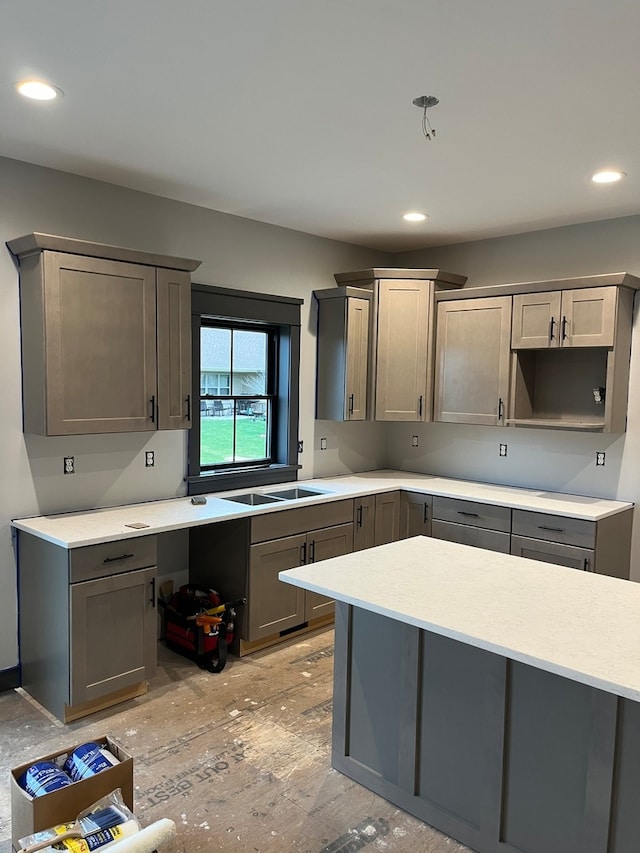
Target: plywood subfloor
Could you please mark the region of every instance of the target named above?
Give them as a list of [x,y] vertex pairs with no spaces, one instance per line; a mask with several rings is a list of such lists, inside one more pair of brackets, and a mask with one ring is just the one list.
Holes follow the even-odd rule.
[[105,733],[117,738],[134,757],[135,811],[143,826],[165,816],[177,822],[176,853],[197,853],[217,850],[241,853],[347,853],[358,850],[433,853],[459,853],[467,849],[333,770],[330,765],[333,632],[325,629],[277,648],[230,661],[222,674],[209,674],[160,644],[158,669],[147,694],[63,727],[14,690],[0,694],[0,771],[6,782],[0,787],[0,853],[11,851],[8,768],[38,756]]

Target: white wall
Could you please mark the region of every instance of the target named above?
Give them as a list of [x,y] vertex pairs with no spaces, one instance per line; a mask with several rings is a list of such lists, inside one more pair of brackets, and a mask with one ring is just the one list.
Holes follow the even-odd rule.
[[[300,403],[300,437],[305,441],[300,477],[364,470],[385,464],[384,430],[380,425],[351,425],[348,435],[330,423],[321,435],[328,435],[333,449],[341,435],[346,436],[340,451],[314,454],[316,427],[314,421],[315,366],[315,337],[311,290],[334,286],[333,273],[389,264],[388,255],[89,180],[80,177],[0,158],[0,447],[0,672],[18,664],[15,561],[11,541],[10,518],[171,497],[185,493],[187,434],[181,431],[63,438],[26,436],[21,432],[21,391],[18,272],[4,242],[27,233],[38,231],[203,260],[193,279],[202,283],[304,298],[302,317]],[[64,455],[74,455],[77,473],[69,477],[61,474]],[[155,468],[144,468],[144,449],[155,450]],[[176,561],[184,551],[178,546],[161,549]]]
[[[450,476],[630,501],[640,503],[640,297],[636,296],[632,351],[627,432],[621,435],[586,434],[552,430],[472,426],[452,424],[392,425],[389,434],[388,466]],[[640,277],[640,216],[636,216],[443,247],[399,255],[394,258],[394,265],[412,267],[434,267],[468,276],[467,287],[625,271]],[[632,577],[640,582],[640,517],[636,509],[632,553]],[[606,451],[606,466],[595,468],[595,453],[602,450]],[[500,459],[498,451],[501,441],[508,444],[508,457]],[[411,448],[411,435],[419,435],[419,448]]]

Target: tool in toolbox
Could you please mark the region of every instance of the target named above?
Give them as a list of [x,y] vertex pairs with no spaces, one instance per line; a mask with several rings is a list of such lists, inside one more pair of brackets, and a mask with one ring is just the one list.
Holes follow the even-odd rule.
[[164,617],[164,638],[168,645],[183,653],[195,658],[198,665],[214,673],[221,672],[226,664],[228,645],[233,641],[234,623],[236,609],[246,603],[246,598],[240,598],[222,603],[220,596],[215,590],[192,584],[188,584],[181,586],[168,602],[159,599]]

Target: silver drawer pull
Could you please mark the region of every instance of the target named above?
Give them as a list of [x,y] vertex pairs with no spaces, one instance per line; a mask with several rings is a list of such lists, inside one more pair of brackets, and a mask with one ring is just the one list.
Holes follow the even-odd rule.
[[135,554],[125,554],[127,553],[114,557],[110,557],[104,558],[103,562],[108,563],[127,559],[132,558]]
[[539,525],[538,528],[542,530],[560,533],[566,532],[564,528],[559,528],[547,526]]
[[469,517],[475,517],[475,518],[479,517],[478,513],[472,512],[462,511],[458,511],[458,514]]

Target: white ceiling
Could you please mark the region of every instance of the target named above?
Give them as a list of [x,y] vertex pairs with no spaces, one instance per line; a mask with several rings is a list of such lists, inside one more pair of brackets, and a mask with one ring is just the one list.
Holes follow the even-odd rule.
[[[0,154],[258,220],[388,251],[398,251],[640,213],[640,49],[640,3],[636,0],[147,0],[0,0]],[[14,81],[33,75],[47,79],[66,92],[56,103],[28,102],[14,93]],[[427,113],[438,134],[430,143],[421,134],[422,111],[411,103],[421,95],[435,95],[441,102]],[[615,165],[629,174],[619,185],[597,186],[588,181],[593,170]],[[412,208],[430,214],[426,223],[409,225],[400,216]]]

